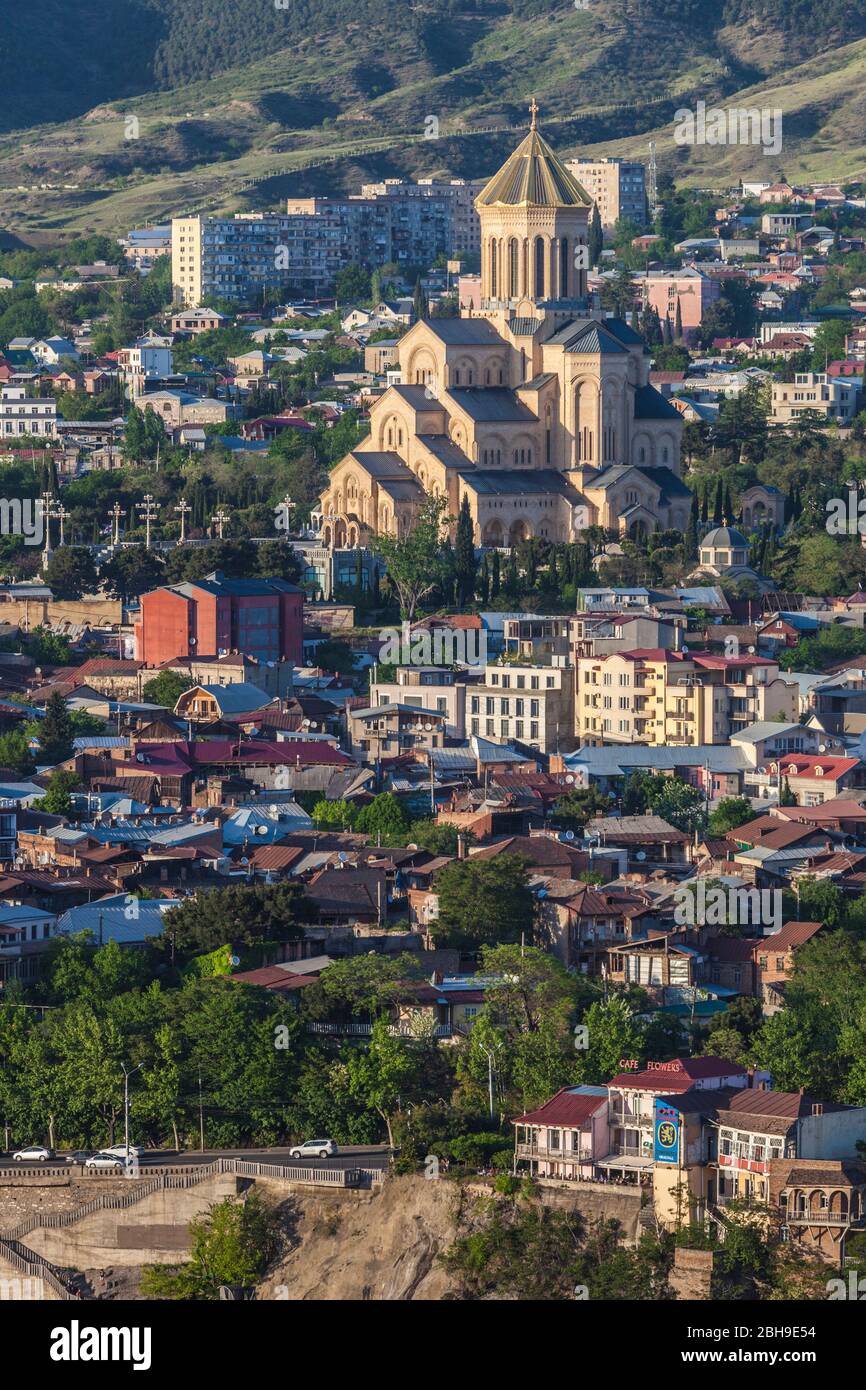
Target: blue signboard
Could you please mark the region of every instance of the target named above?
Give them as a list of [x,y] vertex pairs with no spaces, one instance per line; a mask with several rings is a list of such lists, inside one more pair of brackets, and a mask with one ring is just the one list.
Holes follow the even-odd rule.
[[681,1116],[679,1111],[657,1098],[655,1102],[653,1155],[655,1163],[679,1164],[681,1123]]

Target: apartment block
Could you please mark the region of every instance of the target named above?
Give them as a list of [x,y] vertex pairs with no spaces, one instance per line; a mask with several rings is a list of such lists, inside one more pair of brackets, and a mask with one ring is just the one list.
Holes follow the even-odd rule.
[[681,652],[658,648],[614,653],[599,657],[578,657],[576,664],[575,730],[580,744],[645,744],[649,746],[696,746],[725,743],[748,724],[781,716],[796,720],[797,686],[780,678],[777,661],[756,657],[731,658],[699,655],[687,656]]
[[574,667],[555,657],[549,666],[510,664],[486,667],[483,681],[468,693],[468,733],[499,741],[515,741],[545,753],[570,752],[576,745],[574,729]]
[[863,378],[838,378],[825,373],[795,373],[794,382],[772,383],[770,423],[786,426],[805,412],[813,411],[829,420],[836,420],[841,424],[850,422],[858,412]]
[[565,165],[598,206],[599,214],[604,232],[612,232],[617,221],[622,218],[629,218],[642,228],[647,225],[646,171],[643,164],[614,157],[607,157],[596,160],[571,159]]
[[0,392],[0,436],[34,435],[54,437],[57,433],[56,404],[54,400],[28,398],[24,386],[4,386]]
[[370,681],[370,706],[397,705],[432,712],[445,717],[445,734],[461,741],[467,737],[466,724],[467,672],[444,667],[407,667],[397,668],[395,681],[386,682]]
[[194,216],[172,220],[172,278],[175,301],[187,305],[200,305],[215,297],[246,303],[258,302],[269,290],[280,294],[292,290],[319,294],[331,287],[337,274],[348,264],[356,263],[371,268],[393,261],[410,266],[428,266],[439,254],[474,252],[480,249],[480,223],[473,204],[479,186],[459,180],[449,182],[390,180],[365,186],[361,195],[342,198],[316,197],[289,199],[284,212],[243,214],[225,218]]
[[696,340],[706,310],[720,297],[720,284],[718,280],[694,269],[685,269],[678,272],[648,272],[635,274],[636,298],[642,309],[649,305],[656,309],[662,322],[667,316],[673,330],[676,325],[677,307],[679,307],[684,339],[688,342]]

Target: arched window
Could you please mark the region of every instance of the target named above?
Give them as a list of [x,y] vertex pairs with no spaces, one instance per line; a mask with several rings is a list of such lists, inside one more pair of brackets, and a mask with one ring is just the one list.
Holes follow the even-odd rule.
[[519,293],[518,284],[518,244],[516,239],[512,238],[509,243],[509,296],[516,299]]
[[562,237],[560,245],[560,297],[565,298],[569,298],[569,245],[567,237]]
[[490,279],[491,297],[495,299],[497,295],[498,267],[497,264],[497,243],[492,239],[490,247]]
[[540,298],[544,296],[545,292],[545,244],[543,238],[539,236],[535,241],[535,294],[536,298]]

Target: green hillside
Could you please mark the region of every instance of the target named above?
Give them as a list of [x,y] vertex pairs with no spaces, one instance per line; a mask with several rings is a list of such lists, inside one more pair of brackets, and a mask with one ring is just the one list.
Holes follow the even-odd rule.
[[[866,0],[672,0],[572,0],[428,0],[417,5],[386,5],[377,0],[271,0],[89,0],[85,7],[44,0],[36,10],[7,10],[0,42],[0,228],[32,241],[67,230],[120,231],[138,221],[188,210],[227,210],[273,206],[286,194],[356,187],[361,180],[401,174],[484,176],[512,149],[530,95],[538,96],[544,128],[560,150],[645,154],[648,140],[655,139],[660,164],[685,179],[723,184],[732,177],[838,177],[860,173],[866,165]],[[784,147],[775,159],[752,147],[680,147],[674,143],[674,111],[701,98],[709,104],[768,105],[784,111]],[[431,115],[439,121],[438,139],[423,138]]]

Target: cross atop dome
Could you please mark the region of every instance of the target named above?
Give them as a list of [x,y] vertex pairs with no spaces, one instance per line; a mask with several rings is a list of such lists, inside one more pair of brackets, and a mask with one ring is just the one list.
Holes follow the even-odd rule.
[[529,108],[531,117],[531,123],[530,130],[537,130],[537,116],[539,108],[537,103],[533,95]]

